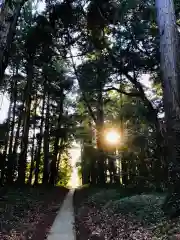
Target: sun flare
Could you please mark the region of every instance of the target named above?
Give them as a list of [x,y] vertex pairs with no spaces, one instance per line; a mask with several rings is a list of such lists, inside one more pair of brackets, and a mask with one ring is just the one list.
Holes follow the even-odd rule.
[[113,130],[110,130],[112,131],[108,131],[105,135],[105,138],[108,143],[113,144],[117,144],[120,140],[120,135],[117,131]]

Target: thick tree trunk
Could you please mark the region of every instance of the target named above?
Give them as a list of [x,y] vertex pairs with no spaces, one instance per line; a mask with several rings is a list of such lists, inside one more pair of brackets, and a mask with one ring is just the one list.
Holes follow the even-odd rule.
[[13,10],[9,7],[9,1],[5,1],[5,3],[2,8],[0,15],[0,24],[1,28],[0,33],[0,85],[1,85],[3,80],[4,74],[8,64],[10,53],[11,44],[12,44],[14,37],[16,29],[16,27],[19,15],[22,7],[26,1],[27,0],[23,0],[15,4],[15,6]]
[[171,212],[172,215],[180,209],[178,202],[180,198],[180,158],[180,81],[179,83],[180,75],[180,65],[179,42],[178,33],[176,23],[175,12],[174,7],[173,0],[156,0],[157,18],[160,34],[160,41],[161,63],[161,67],[163,78],[164,105],[165,110],[166,124],[167,135],[168,149],[169,171],[169,188],[170,198],[167,198],[166,204],[164,205],[164,209]]
[[23,131],[21,148],[21,152],[19,157],[18,170],[18,184],[23,184],[25,183],[26,171],[27,156],[28,140],[30,124],[30,119],[31,101],[32,86],[33,80],[33,57],[32,57],[28,59],[27,68],[27,83],[25,93],[26,91],[25,110],[23,122]]

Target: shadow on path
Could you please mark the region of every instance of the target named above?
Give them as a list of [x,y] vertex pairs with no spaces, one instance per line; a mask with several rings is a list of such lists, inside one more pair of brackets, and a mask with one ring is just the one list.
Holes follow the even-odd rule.
[[53,224],[49,233],[48,240],[75,240],[74,224],[74,220],[73,201],[74,189],[73,189],[71,190],[70,190],[65,199],[62,206],[59,211]]

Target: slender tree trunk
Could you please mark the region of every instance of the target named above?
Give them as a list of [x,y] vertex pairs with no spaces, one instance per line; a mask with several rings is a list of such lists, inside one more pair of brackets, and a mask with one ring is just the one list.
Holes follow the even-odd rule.
[[122,153],[122,164],[121,162],[122,170],[122,184],[126,186],[128,185],[128,162],[125,155]]
[[[11,117],[13,106],[13,81],[11,84],[11,89],[10,102],[8,114],[7,125],[7,129],[5,141],[5,146],[4,146],[2,166],[3,166],[2,173],[1,177],[5,178],[5,174],[6,176],[6,180],[8,180],[8,175],[9,159],[10,161],[8,154],[9,141],[10,137],[11,123]],[[4,182],[5,180],[5,179],[3,180]]]
[[17,80],[15,80],[15,82],[13,92],[13,104],[12,115],[11,128],[11,132],[9,144],[9,155],[12,154],[12,148],[13,144],[14,132],[15,123],[16,111],[17,95]]
[[31,185],[32,183],[33,176],[34,166],[35,158],[34,160],[35,154],[35,136],[33,132],[33,137],[31,151],[31,162],[30,167],[28,180],[28,184]]
[[58,155],[58,159],[56,167],[57,169],[57,173],[60,169],[59,170],[60,165],[61,155],[63,151],[63,147],[64,141],[65,140],[61,139],[60,146],[60,150]]
[[179,212],[180,187],[180,81],[179,83],[180,75],[180,65],[179,43],[178,32],[176,24],[175,12],[174,7],[173,0],[156,0],[157,22],[159,27],[160,37],[161,66],[163,81],[164,107],[165,111],[167,136],[168,148],[169,172],[169,190],[170,196],[165,200],[164,210],[170,211],[172,215],[175,214],[174,211]]
[[[13,147],[14,134],[15,120],[16,114],[17,96],[17,79],[16,77],[14,84],[14,86],[12,90],[13,98],[13,103],[12,116],[11,127],[11,131],[9,143],[9,148],[8,161],[7,176],[8,180],[8,184],[12,184],[14,179],[14,175],[16,163],[16,159],[12,153]],[[18,74],[18,70],[17,69],[16,74]]]
[[20,131],[23,115],[23,105],[21,110],[20,108],[20,111],[17,124],[17,128],[16,132],[15,137],[13,148],[13,155],[16,155],[17,153],[17,151],[19,144]]
[[30,118],[31,100],[32,87],[33,79],[33,57],[31,57],[28,59],[27,68],[27,78],[26,93],[25,108],[25,112],[23,124],[23,125],[22,146],[21,151],[19,158],[18,169],[18,184],[23,184],[25,183],[26,171],[27,156],[28,140],[30,124]]
[[29,175],[28,182],[31,186],[32,183],[33,173],[34,169],[35,155],[35,146],[36,130],[35,132],[36,128],[36,115],[38,102],[37,99],[37,91],[36,94],[35,99],[34,110],[34,114],[33,129],[33,137],[32,141],[31,156],[31,160],[30,171]]
[[45,123],[44,140],[44,161],[43,178],[43,184],[47,184],[49,180],[49,120],[50,114],[49,109],[50,111],[49,107],[50,103],[50,96],[49,91],[47,95],[46,112]]
[[55,186],[58,182],[58,179],[59,175],[58,175],[60,170],[60,166],[61,156],[64,149],[63,146],[64,142],[65,142],[63,138],[62,137],[60,144],[60,149],[58,155],[58,157],[56,165],[56,171],[57,175],[56,173]]
[[98,92],[97,107],[97,123],[96,127],[97,133],[97,138],[96,140],[97,148],[99,151],[97,162],[98,168],[98,175],[99,181],[98,179],[99,184],[105,184],[106,180],[105,179],[105,157],[102,144],[102,131],[104,123],[104,119],[103,104],[103,98],[102,93],[103,89],[101,79],[99,75],[98,80],[99,80],[98,82],[99,88]]
[[[55,138],[54,145],[53,154],[53,158],[51,162],[50,171],[51,171],[50,175],[50,179],[49,180],[51,185],[54,185],[55,183],[56,176],[57,174],[57,170],[56,166],[58,151],[59,139],[59,135],[57,134]],[[59,115],[57,123],[57,125],[56,129],[59,130],[61,126],[61,122],[63,113],[63,109],[64,97],[65,97],[63,93],[63,91],[62,89],[60,93],[61,99],[59,105]]]
[[[146,157],[147,158],[146,156],[145,149],[140,148],[142,149],[140,149],[139,162],[138,166],[139,174],[139,180],[138,182],[140,190],[141,188],[142,190],[145,185],[146,181],[148,177],[148,172],[147,165],[145,161]],[[157,177],[156,180],[158,180]],[[157,170],[158,172],[158,167]],[[159,164],[159,161],[158,162]]]
[[134,159],[134,155],[132,154],[130,154],[129,159],[130,159],[128,163],[128,169],[129,179],[128,183],[132,186],[134,185],[135,187],[136,183],[135,181],[136,173],[136,161],[138,160]]
[[42,145],[43,135],[44,117],[45,101],[45,92],[43,96],[42,110],[41,115],[40,132],[38,135],[37,140],[37,150],[35,158],[36,163],[35,174],[35,180],[34,184],[37,185],[38,185],[39,181],[38,182],[39,178],[40,167],[41,153],[41,149]]
[[[90,180],[91,176],[91,166],[93,163],[92,164],[92,159],[89,157],[93,157],[88,154],[86,154],[86,148],[87,148],[86,144],[84,140],[82,140],[81,145],[81,166],[82,178],[82,182],[83,186],[84,184],[88,184],[92,181]],[[91,146],[87,146],[92,148],[92,140],[91,138],[88,142],[88,143]],[[95,168],[94,169],[95,171]],[[93,172],[94,174],[94,171]]]

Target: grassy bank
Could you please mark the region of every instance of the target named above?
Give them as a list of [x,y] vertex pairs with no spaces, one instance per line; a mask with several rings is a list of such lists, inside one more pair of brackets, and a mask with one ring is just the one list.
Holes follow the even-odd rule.
[[167,219],[161,209],[161,205],[164,200],[165,195],[154,193],[130,194],[124,190],[116,188],[112,189],[105,189],[85,187],[77,190],[74,197],[75,215],[76,223],[75,223],[77,238],[79,240],[89,239],[94,240],[98,239],[103,240],[108,239],[117,240],[130,239],[154,240],[179,239],[180,227],[180,220],[179,218],[172,220]]

